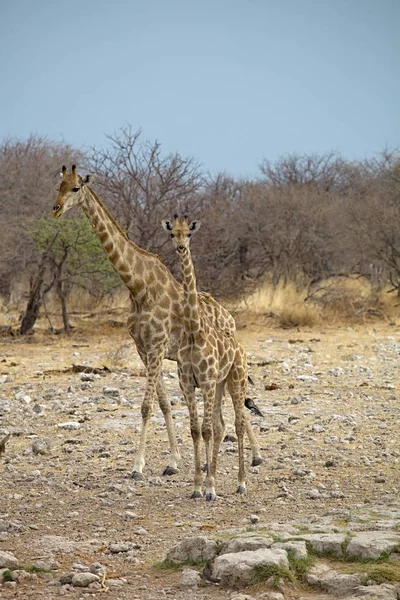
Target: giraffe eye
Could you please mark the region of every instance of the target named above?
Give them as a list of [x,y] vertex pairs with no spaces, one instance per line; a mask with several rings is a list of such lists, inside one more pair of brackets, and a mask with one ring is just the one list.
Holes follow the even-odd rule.
[[73,192],[78,192],[80,189],[80,187],[78,186],[74,186],[72,189]]
[[171,238],[174,238],[176,236],[172,233],[170,234]]
[[186,236],[189,238],[191,238],[192,234],[190,233]]

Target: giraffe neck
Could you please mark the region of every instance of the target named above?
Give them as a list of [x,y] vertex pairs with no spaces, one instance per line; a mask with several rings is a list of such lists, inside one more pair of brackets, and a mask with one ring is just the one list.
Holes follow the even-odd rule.
[[184,297],[184,326],[187,332],[193,334],[200,332],[200,322],[198,296],[197,292],[195,271],[191,256],[190,249],[187,247],[183,253],[179,255],[180,257],[180,266]]
[[83,208],[112,266],[131,293],[139,301],[145,297],[148,284],[154,281],[154,275],[151,281],[145,281],[145,273],[154,268],[155,261],[162,264],[156,256],[143,250],[130,241],[117,222],[109,213],[93,190],[85,185],[85,197]]

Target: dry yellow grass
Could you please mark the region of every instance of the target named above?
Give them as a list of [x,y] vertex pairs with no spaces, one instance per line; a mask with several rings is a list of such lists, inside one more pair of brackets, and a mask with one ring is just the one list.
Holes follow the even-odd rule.
[[[360,277],[333,277],[319,283],[311,292],[305,287],[301,288],[292,283],[273,285],[269,280],[255,292],[243,300],[224,303],[236,316],[239,327],[250,320],[260,324],[265,323],[265,319],[272,319],[275,324],[284,328],[297,327],[316,327],[322,323],[338,325],[344,322],[364,323],[373,320],[383,320],[396,323],[400,317],[400,298],[394,293],[388,293],[388,288],[375,293],[368,281]],[[81,290],[70,295],[68,305],[72,326],[82,324],[89,319],[95,319],[100,325],[112,321],[125,321],[128,313],[130,304],[128,291],[121,287],[113,294],[98,300]],[[26,304],[20,300],[18,304],[8,305],[0,297],[0,324],[17,328]],[[46,306],[52,326],[56,329],[62,329],[61,309],[58,298],[50,293],[46,299]],[[50,325],[42,308],[41,316],[36,325],[36,329],[47,329]]]
[[319,283],[318,287],[309,291],[305,287],[301,288],[290,282],[286,284],[280,282],[276,287],[270,282],[266,282],[261,288],[247,298],[231,308],[240,315],[239,322],[250,316],[256,320],[265,317],[274,317],[277,323],[283,327],[314,327],[322,323],[337,324],[348,321],[355,322],[365,322],[372,319],[381,319],[395,322],[400,316],[400,299],[394,294],[389,294],[387,288],[376,294],[366,279],[358,277],[333,277]]

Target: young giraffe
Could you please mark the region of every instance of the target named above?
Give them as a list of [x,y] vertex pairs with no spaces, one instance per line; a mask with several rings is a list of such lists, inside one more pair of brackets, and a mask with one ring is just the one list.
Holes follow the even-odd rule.
[[[62,181],[59,188],[59,193],[53,207],[53,215],[56,219],[74,206],[82,207],[114,269],[130,292],[131,302],[131,309],[127,324],[130,333],[136,344],[138,352],[147,369],[147,384],[141,408],[142,426],[138,452],[136,456],[132,475],[133,479],[142,479],[145,462],[145,454],[148,429],[153,410],[154,395],[156,395],[165,420],[170,446],[170,456],[164,475],[176,474],[180,458],[173,423],[170,403],[167,397],[161,374],[162,362],[164,358],[176,361],[179,344],[183,329],[183,291],[181,286],[157,256],[142,249],[129,240],[116,221],[109,213],[95,193],[87,184],[92,181],[92,176],[80,177],[74,164],[70,173],[62,166]],[[231,315],[208,294],[199,294],[199,307],[204,319],[214,328],[233,333],[236,326]],[[259,447],[249,421],[246,418],[246,430],[252,450],[254,466],[261,463]]]
[[245,352],[233,333],[214,329],[201,315],[196,284],[196,278],[190,250],[190,236],[200,228],[200,221],[193,221],[190,225],[186,215],[181,222],[176,214],[173,223],[165,220],[162,225],[172,238],[173,244],[179,256],[184,295],[184,332],[178,354],[178,365],[180,384],[189,408],[191,431],[194,447],[195,469],[193,498],[199,498],[202,494],[201,487],[202,481],[200,451],[200,432],[194,388],[199,387],[202,392],[204,404],[204,413],[201,432],[205,444],[207,473],[205,481],[207,501],[216,499],[215,483],[218,454],[224,433],[224,423],[221,410],[223,393],[226,384],[232,398],[235,414],[235,426],[238,443],[239,467],[237,493],[244,493],[246,489],[245,478],[243,441],[245,425],[244,405],[247,385],[247,365]]

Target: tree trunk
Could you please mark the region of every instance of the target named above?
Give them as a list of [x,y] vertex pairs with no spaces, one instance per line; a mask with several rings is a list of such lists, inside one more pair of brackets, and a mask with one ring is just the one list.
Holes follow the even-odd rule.
[[61,302],[62,314],[63,324],[65,333],[69,334],[71,330],[71,329],[69,321],[69,317],[67,307],[67,295],[61,288],[59,296]]
[[42,257],[36,276],[32,276],[30,282],[30,289],[28,301],[26,309],[21,322],[20,330],[20,334],[24,335],[31,332],[38,317],[40,308],[42,303],[42,296],[41,292],[42,288],[45,270],[45,256]]

